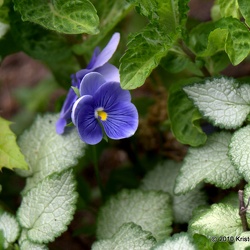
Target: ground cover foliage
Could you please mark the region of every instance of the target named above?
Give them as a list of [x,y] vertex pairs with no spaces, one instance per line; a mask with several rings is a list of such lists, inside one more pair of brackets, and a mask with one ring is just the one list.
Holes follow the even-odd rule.
[[[194,16],[195,1],[183,0],[64,0],[46,1],[24,0],[0,0],[0,75],[4,73],[6,62],[14,57],[24,56],[44,69],[41,79],[28,87],[21,82],[12,89],[11,78],[0,78],[1,97],[4,101],[7,93],[15,100],[15,108],[6,111],[6,102],[0,101],[0,224],[0,249],[16,250],[37,249],[127,249],[146,250],[189,249],[244,249],[250,246],[249,230],[250,164],[250,80],[249,75],[250,29],[250,6],[247,0],[203,0]],[[36,75],[40,72],[29,69],[23,72],[15,69],[21,65],[13,65],[13,79],[20,82],[23,75]]]

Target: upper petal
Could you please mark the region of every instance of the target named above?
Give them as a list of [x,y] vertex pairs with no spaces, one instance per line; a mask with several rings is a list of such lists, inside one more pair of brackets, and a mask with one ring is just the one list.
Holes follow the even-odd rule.
[[97,57],[95,62],[92,68],[96,68],[100,67],[105,64],[105,63],[109,61],[109,60],[112,56],[116,50],[119,43],[120,38],[120,34],[118,33],[114,33],[108,44],[106,46]]
[[89,63],[86,68],[88,69],[92,69],[95,63],[97,58],[101,51],[99,47],[96,47],[94,51],[91,59]]
[[101,74],[105,79],[107,82],[112,81],[116,82],[120,82],[120,77],[118,67],[117,69],[114,65],[107,63],[102,66],[96,69],[95,68],[95,72],[97,72]]
[[93,71],[92,69],[83,69],[79,70],[77,73],[76,71],[75,78],[76,78],[75,82],[80,83],[81,83],[82,80],[85,75]]
[[132,103],[128,102],[120,102],[113,106],[112,109],[106,111],[108,115],[106,121],[99,121],[103,124],[104,130],[108,137],[112,139],[120,139],[127,138],[133,135],[137,129],[138,127],[138,113],[136,108]]
[[94,99],[96,107],[101,107],[105,109],[107,109],[111,107],[117,103],[117,102],[121,102],[125,101],[130,102],[131,100],[131,96],[128,90],[124,90],[120,87],[120,83],[116,82],[108,82],[99,87],[94,96]]
[[99,73],[93,72],[86,74],[82,80],[81,84],[79,89],[80,93],[81,96],[85,95],[89,95],[93,96],[99,87],[106,82],[106,81],[103,76]]

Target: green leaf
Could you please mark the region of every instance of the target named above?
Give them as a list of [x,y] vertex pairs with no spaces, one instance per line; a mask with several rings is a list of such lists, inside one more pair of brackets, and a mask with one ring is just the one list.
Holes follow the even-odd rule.
[[[233,65],[237,65],[245,59],[249,55],[250,49],[250,33],[248,29],[242,22],[235,18],[229,17],[219,19],[217,22],[211,22],[203,23],[197,26],[191,31],[190,36],[189,46],[196,52],[198,56],[210,56],[220,50],[225,50],[229,58]],[[223,31],[220,37],[219,33],[221,29]],[[225,43],[222,42],[225,38]],[[219,27],[220,30],[217,30]]]
[[241,250],[245,250],[249,249],[250,245],[249,238],[250,240],[250,232],[248,231],[244,232],[243,231],[240,235],[236,236],[235,241],[235,243],[233,245],[234,249]]
[[231,138],[231,134],[227,132],[222,132],[218,133],[215,133],[209,137],[205,145],[201,147],[197,148],[189,148],[188,153],[184,160],[184,162],[176,181],[175,194],[182,194],[194,188],[203,181],[213,184],[218,187],[225,189],[230,187],[234,187],[241,180],[241,176],[237,172],[231,162],[228,156],[228,148]]
[[22,153],[21,153],[19,148],[16,142],[16,137],[14,133],[10,130],[9,125],[12,123],[0,117],[0,170],[4,167],[11,169],[18,168],[27,170],[28,166],[26,162]]
[[20,248],[20,250],[25,250],[29,249],[36,250],[48,250],[48,247],[46,245],[32,242],[27,238],[27,231],[26,229],[22,229],[21,235],[18,241]]
[[202,250],[204,249],[209,250],[213,250],[213,244],[215,243],[203,235],[199,234],[194,234],[193,237],[193,241],[197,249],[198,250]]
[[239,8],[241,13],[245,20],[246,24],[250,27],[250,8],[248,0],[237,0],[238,2]]
[[72,48],[75,53],[79,55],[84,55],[85,59],[87,54],[90,58],[92,52],[96,46],[100,45],[101,42],[114,27],[131,11],[132,5],[125,0],[115,0],[103,1],[95,0],[97,1],[92,1],[97,9],[100,16],[100,25],[99,27],[100,31],[97,35],[93,36],[88,36],[84,42],[80,44],[75,44]]
[[43,116],[38,116],[30,129],[23,134],[20,138],[19,144],[22,151],[25,156],[30,168],[30,171],[18,171],[17,173],[26,177],[31,176],[27,180],[24,193],[33,187],[37,185],[37,183],[49,175],[56,172],[60,172],[77,164],[77,159],[84,154],[84,150],[85,145],[79,138],[77,131],[69,128],[64,135],[57,135],[55,128],[55,124],[60,115],[47,114]]
[[244,179],[249,182],[250,178],[250,174],[249,167],[250,160],[249,156],[250,148],[249,141],[250,143],[250,125],[247,126],[236,131],[232,137],[229,150],[229,155],[232,162],[239,173],[243,175]]
[[4,234],[2,230],[0,230],[0,249],[4,249],[4,245],[5,241]]
[[162,57],[165,56],[168,50],[171,46],[173,42],[161,29],[152,25],[148,25],[143,31],[129,37],[128,48],[124,55],[122,56],[119,70],[121,77],[121,84],[122,88],[127,89],[133,89],[138,87],[144,84],[144,82],[154,68],[158,66]]
[[240,16],[239,11],[239,7],[238,0],[218,0],[218,3],[220,7],[220,12],[222,17],[226,17],[231,16],[239,19]]
[[178,2],[176,1],[168,1],[170,0],[164,1],[158,0],[148,1],[144,0],[142,1],[134,0],[130,0],[128,1],[136,5],[136,9],[138,13],[148,18],[151,24],[158,25],[165,30],[170,33],[175,32],[178,24],[179,24],[178,20],[176,16],[178,15]]
[[184,70],[187,66],[191,64],[191,62],[187,55],[185,54],[184,54],[178,47],[173,50],[170,50],[167,55],[167,56],[161,59],[160,65],[167,71],[171,73],[178,73]]
[[205,197],[205,193],[201,192],[199,187],[189,192],[184,195],[175,195],[174,192],[175,181],[181,167],[182,163],[177,163],[173,161],[165,161],[164,163],[160,164],[146,175],[142,181],[141,189],[146,190],[151,190],[162,191],[166,192],[170,194],[172,198],[174,217],[174,221],[177,223],[187,223],[191,219],[193,210],[200,205],[206,205]]
[[238,209],[232,207],[228,205],[223,204],[213,204],[210,209],[206,210],[202,213],[198,213],[198,214],[193,216],[195,217],[190,221],[189,226],[189,232],[193,234],[202,234],[211,239],[211,237],[217,237],[217,241],[220,236],[230,237],[234,237],[240,235],[243,231],[240,218],[238,214]]
[[241,126],[245,120],[250,111],[250,85],[246,84],[240,85],[236,83],[234,79],[230,79],[222,77],[220,78],[215,78],[210,80],[206,80],[204,84],[196,84],[189,86],[184,87],[184,90],[193,101],[203,115],[216,126],[223,128],[230,129],[234,129]]
[[110,239],[98,241],[93,244],[91,249],[94,250],[102,250],[123,249],[128,249],[145,250],[149,250],[154,246],[156,242],[154,238],[150,232],[144,231],[143,231],[141,227],[133,223],[124,223],[118,230]]
[[0,22],[5,24],[9,24],[9,17],[8,15],[9,11],[9,7],[7,2],[4,3],[3,1],[1,5],[1,0],[0,2]]
[[27,238],[33,242],[41,244],[51,242],[58,236],[67,229],[67,225],[71,222],[76,206],[77,194],[75,191],[76,184],[71,170],[67,170],[61,173],[55,173],[49,176],[42,181],[35,187],[28,192],[23,198],[21,205],[18,210],[17,215],[19,221],[22,227],[27,229]]
[[0,233],[2,230],[4,237],[4,249],[8,248],[8,246],[16,241],[19,235],[19,231],[20,231],[19,225],[16,220],[14,216],[6,212],[0,214]]
[[229,58],[233,65],[237,65],[241,62],[249,55],[250,49],[250,32],[248,28],[240,21],[236,19],[230,17],[230,18],[221,19],[223,20],[218,24],[223,28],[227,27],[229,34],[227,41],[225,45],[225,50],[229,57]]
[[211,31],[208,37],[207,49],[198,55],[204,57],[213,55],[218,52],[222,50],[224,50],[224,46],[228,37],[228,30],[226,29],[218,28],[212,31]]
[[76,1],[64,0],[46,1],[42,1],[38,2],[34,0],[24,0],[22,1],[14,0],[15,8],[17,10],[21,13],[23,21],[28,21],[33,22],[39,24],[48,29],[54,30],[58,32],[69,34],[81,34],[79,33],[97,34],[98,32],[99,19],[96,12],[95,8],[90,1],[86,0],[80,0]]
[[194,147],[202,145],[206,142],[207,136],[202,130],[198,122],[202,118],[199,112],[188,98],[185,93],[182,89],[183,85],[194,82],[195,81],[199,81],[199,78],[191,78],[187,81],[178,83],[174,85],[170,88],[168,102],[168,110],[169,118],[171,122],[171,129],[173,133],[177,140],[183,144],[187,144]]
[[196,249],[195,246],[187,233],[182,232],[182,233],[175,234],[170,238],[159,244],[151,249],[152,250],[171,250],[176,249],[194,250]]
[[170,205],[170,196],[163,192],[135,190],[123,190],[115,196],[110,198],[110,200],[101,208],[98,216],[97,227],[97,239],[107,239],[111,237],[118,231],[119,227],[125,223],[132,222],[142,227],[143,230],[151,232],[154,237],[157,241],[166,238],[170,234],[172,230],[170,226],[172,222],[172,211]]
[[12,10],[10,13],[11,22],[10,23],[11,27],[12,35],[16,43],[20,45],[23,51],[32,57],[36,59],[42,60],[48,62],[55,62],[63,60],[71,55],[69,43],[68,45],[65,37],[57,33],[47,30],[40,26],[36,24],[28,22],[22,22],[20,15]]
[[167,0],[167,1],[156,0],[152,1],[142,1],[133,0],[129,1],[136,4],[139,12],[146,16],[150,19],[150,23],[140,32],[130,36],[129,41],[127,45],[128,49],[122,57],[120,66],[121,84],[122,88],[127,89],[133,89],[139,87],[144,84],[145,80],[149,76],[153,69],[159,65],[160,61],[167,53],[169,49],[179,37],[181,29],[179,27],[180,23],[184,26],[184,22],[185,18],[187,1],[185,1],[180,5],[182,13],[179,13],[178,9],[178,5],[176,1]]
[[[234,250],[234,249],[230,243],[225,240],[229,240],[227,239],[221,238],[214,236],[212,236],[208,238],[203,235],[199,234],[194,234],[193,239],[195,245],[197,250],[205,250],[203,249],[210,250]],[[221,235],[222,237],[224,236],[222,235]]]
[[131,3],[135,5],[136,5],[136,9],[139,14],[143,16],[148,17],[151,21],[155,20],[159,20],[159,15],[157,9],[158,11],[158,5],[160,1],[158,0],[147,1],[145,0],[140,1],[136,0],[127,0]]

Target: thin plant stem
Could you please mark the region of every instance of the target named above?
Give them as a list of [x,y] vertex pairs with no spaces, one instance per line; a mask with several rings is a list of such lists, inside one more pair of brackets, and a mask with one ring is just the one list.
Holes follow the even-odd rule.
[[97,155],[96,150],[96,146],[92,146],[93,160],[95,174],[98,186],[100,190],[100,191],[103,201],[105,200],[105,194],[101,179],[98,165]]
[[[181,48],[186,55],[191,59],[191,61],[195,63],[196,57],[194,53],[193,55],[193,52],[186,46],[184,42],[180,42],[180,44]],[[204,66],[200,68],[201,71],[205,78],[206,77],[211,77],[211,75],[207,68]]]
[[241,219],[243,230],[244,231],[249,231],[248,222],[247,224],[246,214],[247,208],[249,204],[249,201],[247,205],[245,205],[243,194],[244,196],[244,194],[243,190],[239,190],[238,192],[239,202],[239,215]]

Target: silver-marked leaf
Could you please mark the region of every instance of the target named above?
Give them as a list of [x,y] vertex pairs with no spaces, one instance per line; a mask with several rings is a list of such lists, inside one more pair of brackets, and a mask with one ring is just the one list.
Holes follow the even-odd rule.
[[211,80],[206,80],[204,84],[196,84],[189,86],[184,87],[184,90],[188,95],[194,102],[194,103],[205,117],[209,120],[216,126],[223,128],[230,129],[234,129],[242,125],[250,111],[250,85],[246,84],[240,85],[232,79],[222,77],[220,78],[215,78]]
[[[250,184],[249,183],[245,185],[244,190],[244,196],[245,204],[247,204],[248,200],[250,197]],[[247,211],[247,217],[250,217],[250,213],[249,215],[248,210]]]
[[14,216],[6,212],[0,214],[0,231],[4,232],[3,233],[4,239],[4,249],[7,249],[9,245],[10,244],[15,242],[19,234],[20,229],[19,225]]
[[175,234],[170,238],[166,240],[158,245],[152,248],[151,250],[190,250],[195,250],[196,248],[194,244],[192,242],[188,233],[186,233],[182,232],[182,233]]
[[213,204],[210,209],[205,210],[201,213],[197,213],[194,217],[189,224],[189,231],[193,234],[200,234],[204,235],[209,238],[212,236],[237,236],[241,234],[243,230],[240,218],[238,212],[238,208],[234,208],[229,205],[224,204],[220,203],[221,204]]
[[36,250],[48,250],[49,248],[45,245],[31,242],[31,241],[26,240],[26,241],[23,242],[20,246],[20,250],[25,250],[29,249]]
[[119,229],[110,239],[102,240],[98,241],[93,244],[91,249],[94,250],[106,250],[121,249],[126,250],[124,249],[131,250],[149,250],[155,245],[156,241],[150,232],[144,231],[143,231],[141,227],[133,223],[124,223]]
[[233,245],[234,249],[240,250],[244,250],[249,249],[250,245],[249,238],[250,240],[250,232],[248,231],[244,232],[243,231],[240,235],[236,236],[235,241]]
[[17,171],[17,173],[23,176],[31,176],[31,178],[27,178],[27,182],[23,193],[27,192],[39,182],[47,176],[55,172],[60,172],[77,164],[77,160],[84,152],[85,144],[80,140],[75,128],[62,135],[58,135],[55,130],[55,124],[59,116],[51,114],[45,114],[47,115],[37,117],[31,128],[22,135],[19,142],[20,147],[22,152],[25,156],[25,158],[29,165],[29,171]]
[[172,230],[170,226],[172,222],[172,213],[170,201],[170,196],[166,193],[158,191],[127,190],[123,190],[115,196],[110,198],[110,199],[101,209],[98,216],[97,227],[97,239],[106,239],[112,237],[124,223],[132,222],[142,227],[143,230],[151,232],[153,236],[157,241],[165,238],[169,236]]
[[221,132],[219,133],[215,133],[209,137],[205,145],[201,147],[197,148],[190,148],[187,155],[184,160],[184,162],[176,181],[175,192],[177,194],[183,194],[195,188],[202,181],[213,184],[218,187],[225,189],[230,187],[234,187],[240,181],[241,177],[238,173],[235,168],[232,164],[228,156],[228,148],[231,138],[231,134],[228,132]]
[[186,223],[190,220],[193,211],[197,206],[206,204],[205,198],[205,194],[200,190],[200,186],[187,193],[183,195],[174,195],[174,189],[176,178],[178,174],[182,164],[172,161],[165,161],[164,163],[159,165],[154,169],[147,174],[142,181],[141,188],[145,190],[154,190],[167,192],[171,195],[172,199],[173,206],[174,220],[177,223]]
[[249,125],[236,131],[232,137],[229,150],[229,154],[230,158],[238,172],[243,175],[243,176],[248,183],[250,180],[250,131],[250,127]]
[[72,219],[76,204],[77,194],[75,191],[75,181],[73,177],[72,170],[68,170],[61,173],[55,173],[41,181],[38,185],[29,191],[23,198],[21,205],[18,210],[17,214],[19,222],[23,228],[27,229],[27,238],[33,242],[42,244],[52,241],[63,232],[67,229],[67,226]]
[[29,249],[36,250],[48,250],[48,247],[46,245],[32,242],[27,238],[27,231],[26,229],[22,229],[21,235],[18,240],[19,246],[20,246],[20,250],[25,250]]
[[49,29],[68,34],[78,34],[83,33],[94,34],[98,33],[98,29],[99,19],[97,15],[96,10],[92,3],[88,0],[80,0],[76,1],[66,0],[42,1],[37,2],[36,0],[25,0],[21,1],[15,0],[14,2],[16,11],[17,10],[21,13],[23,21],[27,21],[34,22],[43,26],[48,29]]

